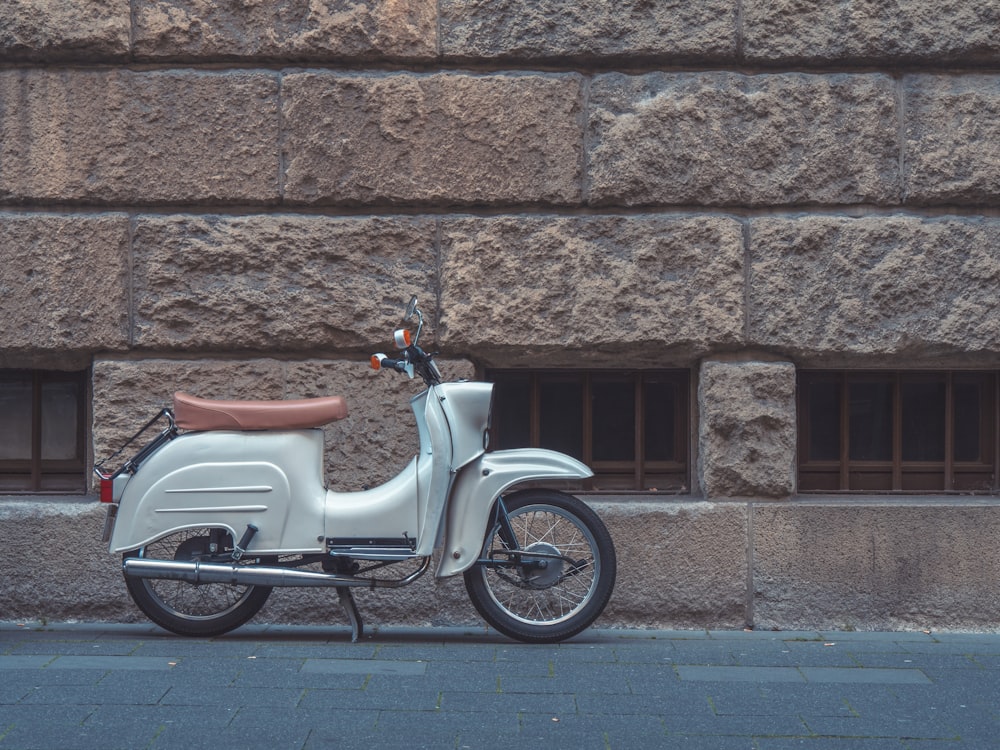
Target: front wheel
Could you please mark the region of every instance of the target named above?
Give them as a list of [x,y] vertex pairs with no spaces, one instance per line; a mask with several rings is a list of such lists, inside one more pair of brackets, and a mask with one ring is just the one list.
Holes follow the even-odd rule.
[[486,621],[498,631],[517,640],[533,643],[553,643],[572,637],[591,625],[602,612],[610,598],[616,578],[616,556],[611,536],[598,516],[580,500],[562,492],[533,489],[507,496],[504,501],[510,523],[509,529],[500,521],[487,529],[481,561],[464,573],[465,584],[473,605]]
[[[178,580],[139,578],[125,576],[126,585],[131,598],[143,613],[156,624],[179,635],[205,637],[219,635],[243,625],[260,610],[271,593],[271,587],[220,583],[194,584]],[[185,561],[207,560],[220,553],[232,550],[232,537],[222,530],[205,528],[187,530],[172,534],[124,556]],[[254,558],[244,558],[244,564],[254,564]]]

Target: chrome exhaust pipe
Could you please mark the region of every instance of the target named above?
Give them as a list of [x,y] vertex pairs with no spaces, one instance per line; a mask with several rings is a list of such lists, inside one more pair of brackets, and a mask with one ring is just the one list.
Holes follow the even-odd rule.
[[140,578],[179,580],[194,584],[218,583],[278,587],[333,587],[356,586],[396,588],[411,583],[423,575],[430,565],[430,557],[425,557],[419,569],[402,579],[395,580],[371,579],[348,575],[278,567],[213,563],[137,558],[126,558],[123,562],[123,571],[126,576]]

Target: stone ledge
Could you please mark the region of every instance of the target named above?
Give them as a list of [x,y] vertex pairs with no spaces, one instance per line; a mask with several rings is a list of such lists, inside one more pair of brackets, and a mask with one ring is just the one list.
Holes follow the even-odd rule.
[[974,628],[994,626],[1000,618],[1000,600],[995,594],[1000,581],[1000,555],[994,542],[1000,532],[1000,504],[935,505],[868,503],[809,504],[796,502],[753,505],[754,621],[757,628]]

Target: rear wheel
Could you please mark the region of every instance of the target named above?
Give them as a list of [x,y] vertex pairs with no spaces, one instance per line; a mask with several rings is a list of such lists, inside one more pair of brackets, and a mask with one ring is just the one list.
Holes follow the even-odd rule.
[[[465,572],[465,583],[472,603],[487,622],[501,633],[521,641],[537,643],[557,642],[573,636],[590,626],[602,612],[610,598],[616,578],[616,556],[611,536],[598,516],[577,498],[553,490],[527,490],[504,498],[514,540],[499,522],[487,529],[482,558],[491,562],[480,563]],[[514,541],[520,554],[511,554]]]
[[[206,637],[222,634],[243,625],[259,611],[271,593],[271,587],[222,583],[194,584],[178,580],[139,578],[125,575],[125,582],[131,598],[148,618],[165,629],[180,635]],[[233,539],[228,533],[218,529],[201,528],[182,531],[167,536],[135,551],[126,553],[124,557],[185,561],[206,560],[233,548]],[[258,558],[245,558],[245,564],[255,564]]]

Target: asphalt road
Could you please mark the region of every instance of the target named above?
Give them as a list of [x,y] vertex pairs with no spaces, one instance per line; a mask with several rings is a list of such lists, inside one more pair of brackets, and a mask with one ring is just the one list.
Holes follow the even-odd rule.
[[526,646],[481,629],[377,629],[353,645],[346,627],[249,626],[214,639],[181,639],[149,625],[0,623],[0,750],[264,748],[268,750],[328,748],[525,748],[568,749],[651,748],[869,750],[887,748],[934,750],[1000,747],[1000,635],[909,632],[742,632],[591,630],[560,646]]

